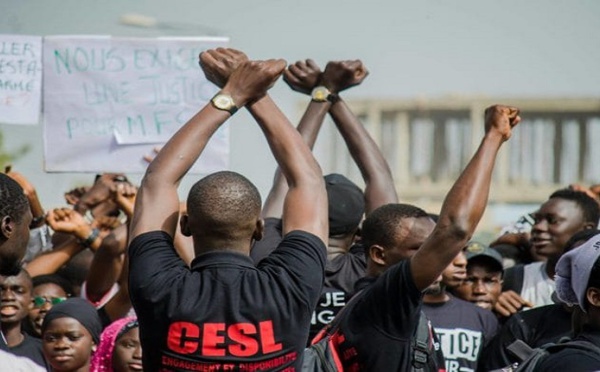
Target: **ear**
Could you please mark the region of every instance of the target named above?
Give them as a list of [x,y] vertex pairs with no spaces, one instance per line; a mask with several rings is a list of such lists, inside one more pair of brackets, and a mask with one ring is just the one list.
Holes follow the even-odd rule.
[[9,216],[4,216],[1,221],[0,228],[1,232],[5,239],[9,239],[14,231],[14,220]]
[[382,246],[378,245],[372,245],[369,249],[369,258],[375,263],[379,265],[384,266],[386,265],[385,258],[385,250]]
[[586,290],[586,298],[590,305],[595,307],[600,308],[600,289],[599,289],[595,287],[591,287]]
[[97,351],[97,345],[94,343],[93,342],[91,349],[93,354],[94,353]]
[[187,214],[181,214],[180,221],[180,229],[183,235],[187,237],[189,237],[192,235],[189,226],[189,218]]
[[258,220],[257,218],[255,229],[253,233],[252,238],[253,240],[258,241],[262,239],[264,235],[264,220],[259,218]]

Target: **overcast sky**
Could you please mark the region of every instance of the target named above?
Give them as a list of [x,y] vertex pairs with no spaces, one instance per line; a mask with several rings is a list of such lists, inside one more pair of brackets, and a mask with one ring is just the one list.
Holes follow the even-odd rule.
[[[435,97],[451,94],[509,97],[600,97],[600,1],[566,1],[562,0],[526,1],[404,1],[310,0],[296,1],[270,0],[242,1],[170,0],[131,1],[119,0],[0,0],[0,33],[43,35],[74,34],[98,34],[118,36],[202,36],[208,34],[230,36],[232,47],[244,50],[252,58],[284,58],[290,62],[310,57],[323,65],[330,59],[362,59],[372,73],[363,85],[348,92],[348,96],[358,98],[388,98]],[[274,164],[257,127],[245,125],[250,119],[245,113],[234,118],[231,131],[231,168],[246,175],[257,184],[264,197],[270,185]],[[61,203],[62,192],[73,184],[91,178],[87,176],[46,175],[42,174],[41,130],[1,125],[9,149],[27,142],[38,148],[15,165],[37,184],[49,179],[54,187],[40,190],[44,203],[54,204]],[[294,121],[299,117],[298,104],[303,98],[280,83],[273,91],[277,101]],[[119,24],[119,16],[132,13],[141,14],[154,18],[162,28],[135,28]]]

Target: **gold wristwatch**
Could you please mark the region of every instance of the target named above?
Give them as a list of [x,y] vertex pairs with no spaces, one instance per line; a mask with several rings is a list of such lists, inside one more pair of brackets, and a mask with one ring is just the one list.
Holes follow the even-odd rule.
[[233,115],[238,109],[231,95],[224,93],[217,93],[211,100],[212,105],[216,108],[220,110],[226,111]]
[[335,94],[331,93],[331,92],[327,87],[323,86],[317,86],[312,90],[311,95],[312,100],[316,102],[328,102],[326,101],[333,103],[337,102],[340,98]]

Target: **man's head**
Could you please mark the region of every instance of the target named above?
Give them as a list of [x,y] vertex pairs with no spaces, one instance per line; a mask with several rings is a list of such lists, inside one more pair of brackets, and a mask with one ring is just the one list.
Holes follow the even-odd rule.
[[551,195],[548,201],[546,201],[534,215],[535,222],[532,229],[531,238],[531,245],[540,256],[552,258],[559,258],[563,253],[565,245],[571,236],[577,232],[586,229],[592,229],[597,227],[600,216],[600,209],[596,201],[583,192],[575,191],[567,189],[557,191]]
[[259,240],[262,236],[262,220],[260,219],[261,203],[260,195],[256,187],[247,179],[241,175],[234,172],[225,171],[212,174],[198,181],[190,190],[187,201],[187,215],[182,216],[181,227],[183,234],[205,241],[209,240],[217,245],[212,248],[237,249],[241,244],[249,250],[251,239]]
[[378,208],[369,214],[363,223],[361,236],[366,252],[369,275],[379,275],[389,267],[405,259],[409,258],[417,251],[432,232],[435,224],[424,210],[408,204],[388,204]]
[[363,192],[357,185],[342,175],[338,174],[330,174],[324,177],[325,181],[328,198],[329,234],[331,237],[344,236],[355,233],[364,214],[365,204]]
[[8,324],[18,324],[24,319],[28,317],[29,313],[33,306],[32,293],[32,281],[30,276],[25,270],[21,269],[17,275],[7,276],[0,276],[0,321],[3,325]]
[[463,284],[455,289],[455,294],[459,297],[476,305],[485,309],[491,310],[497,301],[502,291],[502,283],[503,273],[502,258],[498,252],[478,242],[470,242],[465,252],[467,259],[467,277]]
[[585,312],[590,313],[590,320],[594,322],[596,326],[600,326],[600,235],[596,235],[578,247],[573,249],[562,256],[556,265],[556,292],[560,300],[568,304],[577,304]]
[[33,284],[32,297],[33,295],[33,307],[29,312],[29,322],[26,327],[31,334],[41,336],[41,327],[45,316],[52,306],[61,302],[74,295],[74,291],[71,283],[62,277],[56,274],[35,276],[32,280]]
[[0,275],[13,275],[19,272],[20,262],[24,255],[26,250],[29,238],[29,226],[32,220],[32,217],[28,201],[20,185],[11,178],[4,174],[0,174]]

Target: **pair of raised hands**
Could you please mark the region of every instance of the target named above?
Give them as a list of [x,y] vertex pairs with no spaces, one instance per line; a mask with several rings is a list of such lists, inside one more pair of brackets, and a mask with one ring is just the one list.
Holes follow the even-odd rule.
[[215,84],[231,95],[235,102],[240,107],[265,95],[279,77],[283,74],[286,82],[293,90],[310,95],[313,88],[319,85],[324,85],[334,94],[361,83],[369,73],[360,60],[329,62],[323,73],[313,60],[300,61],[291,65],[286,70],[286,62],[281,59],[274,59],[262,61],[251,61],[243,52],[228,48],[217,48],[200,53],[199,62],[207,79]]

